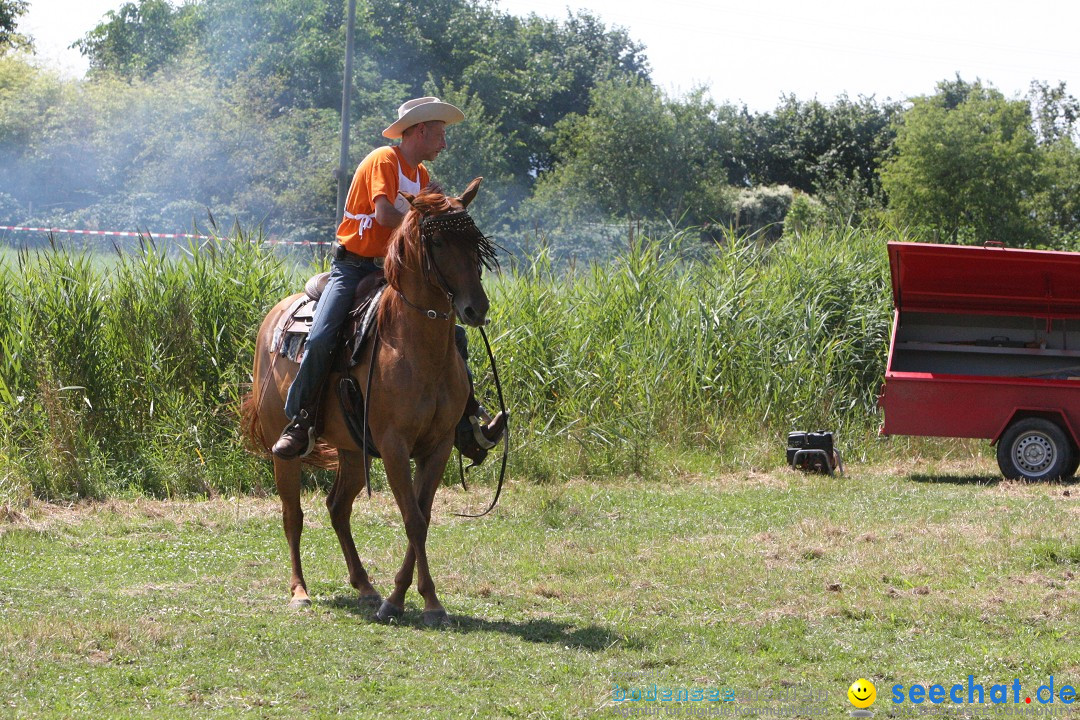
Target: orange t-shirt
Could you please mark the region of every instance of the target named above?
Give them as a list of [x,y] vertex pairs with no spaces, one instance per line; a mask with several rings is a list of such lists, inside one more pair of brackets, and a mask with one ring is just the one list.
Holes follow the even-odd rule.
[[[385,146],[373,150],[359,165],[352,180],[345,204],[346,215],[339,224],[336,235],[338,240],[349,251],[363,256],[380,257],[385,256],[393,229],[382,226],[374,218],[376,198],[383,196],[393,204],[398,198],[400,178],[399,173],[412,182],[418,182],[421,189],[430,182],[429,174],[423,164],[413,167],[409,166],[397,146]],[[350,216],[371,216],[370,220]]]

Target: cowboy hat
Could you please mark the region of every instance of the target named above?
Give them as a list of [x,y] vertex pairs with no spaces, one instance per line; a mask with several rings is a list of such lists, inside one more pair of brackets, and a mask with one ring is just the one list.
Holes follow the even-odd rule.
[[465,119],[463,112],[452,104],[442,102],[437,97],[422,97],[407,101],[398,108],[398,119],[383,131],[383,136],[392,139],[397,139],[401,137],[404,130],[419,123],[433,121],[442,121],[448,125],[460,122]]

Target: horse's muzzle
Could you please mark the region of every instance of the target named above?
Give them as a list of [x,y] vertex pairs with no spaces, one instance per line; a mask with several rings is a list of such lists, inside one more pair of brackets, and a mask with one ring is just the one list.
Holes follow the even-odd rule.
[[465,324],[472,327],[480,327],[488,324],[487,313],[489,306],[485,297],[483,303],[478,303],[454,302],[458,307],[456,308],[459,319]]
[[462,323],[471,327],[480,327],[488,324],[487,315],[487,311],[482,312],[478,312],[470,305],[458,311],[458,316]]

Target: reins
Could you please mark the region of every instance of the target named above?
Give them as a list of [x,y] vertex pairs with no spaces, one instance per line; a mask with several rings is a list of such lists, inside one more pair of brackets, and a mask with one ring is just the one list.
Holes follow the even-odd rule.
[[363,420],[363,459],[366,491],[368,498],[372,497],[370,478],[370,459],[368,455],[368,424],[370,393],[377,347],[379,343],[379,323],[375,321],[373,331],[372,346],[366,387],[364,393]]
[[[510,440],[509,435],[509,423],[507,423],[502,440],[503,444],[503,452],[499,477],[496,492],[488,508],[479,514],[453,513],[456,517],[477,518],[485,516],[493,510],[499,499],[503,485],[507,465]],[[494,383],[496,388],[501,411],[506,412],[506,408],[500,380],[498,374],[495,359],[485,331],[480,327],[480,332],[485,344],[491,366]],[[459,451],[459,469],[463,486],[466,490],[464,472],[462,466]]]

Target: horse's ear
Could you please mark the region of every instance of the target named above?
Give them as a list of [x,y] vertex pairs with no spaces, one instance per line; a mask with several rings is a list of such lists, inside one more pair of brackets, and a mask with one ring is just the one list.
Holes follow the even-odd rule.
[[463,206],[467,208],[474,198],[483,179],[483,177],[476,177],[467,187],[463,194],[459,198]]
[[416,196],[406,192],[400,192],[398,193],[412,206]]

